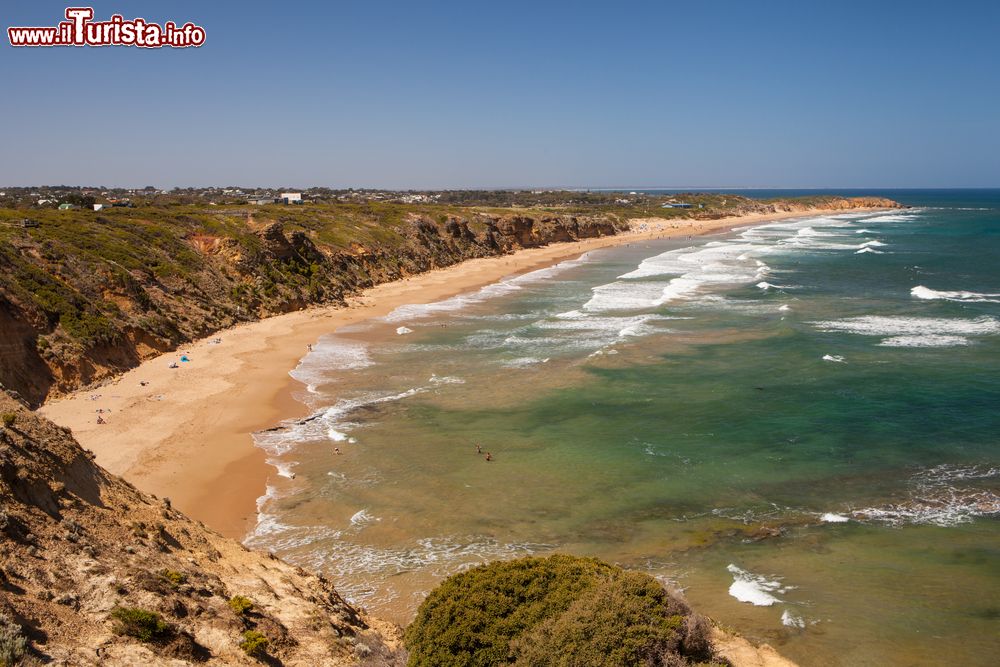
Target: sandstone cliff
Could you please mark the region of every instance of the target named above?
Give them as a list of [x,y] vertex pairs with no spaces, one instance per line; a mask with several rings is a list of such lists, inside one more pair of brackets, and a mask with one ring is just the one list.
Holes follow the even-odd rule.
[[89,215],[85,212],[59,212],[67,215],[10,235],[0,247],[0,386],[17,392],[35,406],[51,394],[67,392],[129,369],[142,360],[231,325],[316,304],[343,303],[344,297],[367,287],[468,259],[508,253],[517,249],[620,233],[628,224],[609,216],[512,215],[430,216],[412,213],[383,226],[364,219],[352,226],[339,219],[326,221],[317,213],[318,224],[252,218],[241,212],[220,219],[202,220],[161,212],[153,222],[135,213],[121,219]]
[[234,324],[319,304],[336,304],[364,288],[472,258],[494,256],[551,243],[618,234],[629,228],[628,219],[649,216],[713,218],[764,213],[899,206],[887,199],[826,197],[768,202],[731,195],[708,197],[703,209],[621,209],[571,214],[544,210],[347,206],[273,207],[266,211],[204,209],[193,207],[153,207],[96,213],[87,211],[45,211],[33,213],[37,227],[23,228],[13,222],[21,212],[0,211],[0,386],[15,391],[36,407],[48,397],[86,386],[136,366],[141,361]]

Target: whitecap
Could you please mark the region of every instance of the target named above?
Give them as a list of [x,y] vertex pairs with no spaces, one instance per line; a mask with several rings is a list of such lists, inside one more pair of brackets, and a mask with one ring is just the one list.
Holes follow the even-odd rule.
[[941,318],[894,316],[862,316],[838,320],[816,321],[810,323],[820,331],[873,336],[889,336],[898,338],[892,345],[914,344],[921,339],[928,341],[930,345],[946,345],[966,344],[965,336],[1000,334],[1000,321],[990,316],[983,316],[975,318]]
[[970,345],[972,341],[968,338],[963,336],[931,334],[925,335],[916,335],[896,336],[887,338],[881,341],[879,345],[885,347],[918,348],[931,348],[965,346]]
[[831,362],[840,363],[846,363],[844,357],[839,355],[831,355],[827,354],[822,357],[822,360]]
[[840,523],[849,522],[850,518],[846,516],[840,514],[830,513],[824,513],[820,516],[820,520],[827,523]]
[[855,254],[885,254],[882,252],[869,247],[864,247],[863,249],[857,250]]
[[780,582],[774,580],[770,580],[742,569],[734,564],[729,564],[726,569],[733,575],[734,580],[729,589],[729,594],[739,601],[752,604],[756,606],[769,606],[782,602],[773,593],[784,591]]
[[915,298],[927,300],[945,300],[959,302],[979,302],[1000,303],[1000,293],[984,293],[968,291],[944,291],[934,290],[921,285],[911,288],[911,296]]
[[781,621],[783,625],[800,629],[804,629],[806,626],[805,620],[801,617],[791,612],[791,611],[787,609],[782,612]]
[[401,326],[396,329],[396,334],[399,335],[405,335],[413,332],[413,330],[405,326]]

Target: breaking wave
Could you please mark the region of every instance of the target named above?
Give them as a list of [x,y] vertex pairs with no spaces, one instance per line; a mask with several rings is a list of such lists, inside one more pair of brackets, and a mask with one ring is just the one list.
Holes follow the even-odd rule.
[[752,604],[756,606],[771,606],[783,601],[775,595],[784,593],[795,587],[784,586],[778,579],[769,579],[742,569],[734,564],[728,564],[727,569],[733,576],[733,582],[729,588],[729,594],[739,601]]
[[1000,303],[1000,293],[983,293],[967,291],[940,291],[931,289],[924,286],[916,286],[911,289],[911,296],[915,298],[927,300],[945,300],[957,302],[979,302]]
[[947,527],[968,523],[979,517],[1000,515],[1000,468],[982,465],[962,465],[944,464],[915,473],[909,482],[911,496],[906,500],[855,510],[849,513],[855,520],[882,523],[894,526],[909,524],[925,524]]
[[971,319],[914,317],[902,316],[864,316],[839,320],[817,321],[810,323],[820,331],[884,337],[880,345],[890,347],[945,347],[967,345],[971,343],[970,336],[985,336],[1000,333],[1000,321],[990,316],[983,316]]

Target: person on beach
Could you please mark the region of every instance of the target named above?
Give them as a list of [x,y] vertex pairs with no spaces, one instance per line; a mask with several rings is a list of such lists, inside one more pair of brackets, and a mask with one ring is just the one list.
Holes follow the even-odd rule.
[[339,455],[343,454],[342,453],[338,446],[333,449],[335,450],[335,454]]
[[492,461],[492,456],[490,452],[487,452],[485,456],[485,459],[487,462]]
[[476,447],[477,454],[482,454],[482,452],[481,445],[477,444]]
[[106,424],[106,422],[101,415],[98,415],[97,420],[97,424]]

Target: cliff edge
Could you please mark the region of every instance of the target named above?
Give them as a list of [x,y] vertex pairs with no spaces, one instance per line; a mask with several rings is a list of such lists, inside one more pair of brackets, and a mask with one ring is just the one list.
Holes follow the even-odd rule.
[[168,500],[151,497],[98,467],[66,430],[32,413],[21,403],[0,391],[0,647],[0,663],[5,663],[4,651],[22,651],[24,664],[48,662],[71,665],[267,664],[302,665],[402,664],[399,628],[366,616],[341,598],[330,581],[222,537],[171,508]]

